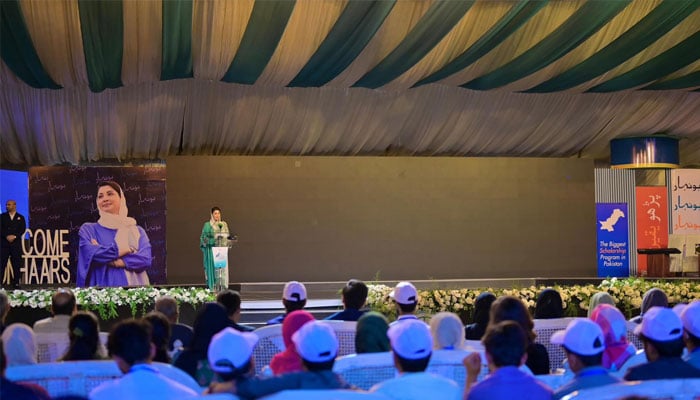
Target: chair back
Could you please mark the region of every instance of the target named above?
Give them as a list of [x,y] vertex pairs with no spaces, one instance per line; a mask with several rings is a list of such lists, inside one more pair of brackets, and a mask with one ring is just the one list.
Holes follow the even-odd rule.
[[652,400],[689,400],[696,399],[700,394],[700,379],[671,379],[667,380],[661,380],[639,381],[626,382],[577,391],[569,395],[564,397],[564,399],[573,400],[610,400],[624,398],[630,396],[640,396]]
[[35,333],[35,337],[37,352],[37,359],[38,363],[48,363],[56,361],[64,355],[68,348],[70,343],[68,333],[66,332],[49,332],[51,333],[43,332]]
[[638,324],[628,321],[627,324],[627,338],[628,342],[634,345],[637,350],[639,350],[643,349],[643,344],[641,339],[635,333],[634,335],[634,330],[635,328]]
[[356,353],[355,345],[356,327],[358,322],[352,321],[345,321],[325,320],[322,322],[326,323],[334,329],[339,342],[338,357]]
[[627,359],[623,365],[616,371],[612,372],[611,375],[615,376],[621,379],[623,379],[629,368],[642,364],[647,363],[648,361],[644,350],[638,350],[636,354]]
[[464,350],[434,350],[427,369],[427,372],[433,373],[452,380],[458,384],[461,390],[463,390],[466,378],[466,368],[464,367],[463,360],[471,352]]
[[561,366],[566,357],[565,353],[562,346],[553,344],[550,341],[552,335],[557,331],[566,329],[566,328],[570,322],[579,318],[558,318],[556,319],[534,319],[534,328],[536,335],[535,342],[542,344],[546,348],[549,358],[549,366],[550,371],[555,370]]
[[205,388],[202,388],[194,378],[190,375],[184,371],[170,364],[159,362],[153,362],[151,365],[159,370],[162,375],[183,385],[193,390],[197,393],[201,393]]
[[333,371],[341,375],[345,381],[361,389],[368,390],[376,384],[385,380],[393,378],[397,376],[397,371],[394,365],[392,352],[381,352],[379,353],[368,353],[347,355],[339,358],[335,361]]
[[38,364],[32,365],[11,367],[6,370],[6,378],[13,381],[35,383],[46,389],[52,398],[71,395],[88,397],[90,391],[104,382],[119,378],[122,374],[114,361],[106,360],[102,361],[76,361]]
[[296,400],[300,399],[309,400],[388,400],[388,398],[381,394],[348,390],[324,390],[286,390],[264,397],[265,400]]

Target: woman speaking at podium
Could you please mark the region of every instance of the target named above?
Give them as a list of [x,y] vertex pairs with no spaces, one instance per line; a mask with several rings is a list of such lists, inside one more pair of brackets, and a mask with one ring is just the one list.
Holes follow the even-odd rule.
[[228,226],[226,222],[222,220],[221,211],[220,207],[213,207],[211,210],[210,220],[204,223],[200,239],[200,247],[203,253],[203,263],[207,286],[212,290],[220,290],[228,287],[228,265],[220,266],[215,265],[215,257],[214,252],[216,248],[229,247],[231,238]]

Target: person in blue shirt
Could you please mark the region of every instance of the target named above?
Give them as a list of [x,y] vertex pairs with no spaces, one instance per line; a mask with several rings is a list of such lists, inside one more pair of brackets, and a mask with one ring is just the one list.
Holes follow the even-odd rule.
[[684,332],[683,337],[688,353],[684,360],[694,367],[700,369],[700,301],[696,300],[688,305],[681,313],[681,319],[683,324]]
[[569,323],[566,330],[555,332],[550,339],[551,343],[562,345],[565,351],[568,364],[575,375],[574,379],[555,391],[553,398],[558,399],[578,390],[596,387],[621,382],[618,378],[611,376],[602,365],[602,360],[605,347],[605,339],[601,328],[594,321],[587,319],[577,319]]
[[350,279],[342,290],[342,301],[344,306],[344,310],[335,313],[325,318],[325,320],[358,321],[359,319],[367,310],[363,310],[368,294],[368,289],[365,283],[360,280],[354,279]]
[[286,316],[293,311],[301,310],[305,307],[307,300],[307,292],[305,286],[301,283],[297,281],[290,281],[285,284],[283,291],[282,302],[285,309],[285,313],[267,321],[267,325],[282,324]]

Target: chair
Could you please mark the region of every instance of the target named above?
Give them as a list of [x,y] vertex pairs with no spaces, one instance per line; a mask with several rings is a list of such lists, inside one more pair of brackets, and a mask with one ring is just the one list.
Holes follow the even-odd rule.
[[623,365],[616,371],[612,372],[611,374],[621,379],[623,379],[629,368],[642,364],[647,363],[648,361],[644,350],[638,350],[636,354],[627,359]]
[[361,389],[368,390],[377,383],[396,377],[397,372],[394,365],[392,352],[381,352],[379,353],[372,353],[354,354],[338,358],[335,362],[333,371],[341,375],[345,381]]
[[535,342],[544,345],[547,350],[549,358],[550,372],[560,367],[566,356],[562,346],[553,344],[550,341],[551,336],[557,331],[566,329],[569,323],[578,318],[559,318],[555,319],[534,319],[534,328],[536,335]]
[[346,390],[285,390],[262,398],[266,400],[296,400],[300,399],[309,400],[388,400],[388,398],[381,394],[358,391]]
[[634,334],[634,330],[635,328],[638,324],[631,322],[627,321],[627,338],[628,342],[634,345],[636,349],[640,350],[643,349],[643,345],[642,341],[638,335]]
[[37,361],[40,363],[48,363],[56,361],[64,355],[68,348],[70,343],[68,333],[56,333],[52,332],[50,333],[40,332],[35,334],[35,338],[37,350]]
[[355,345],[356,327],[358,322],[352,321],[345,321],[325,320],[322,322],[329,324],[334,330],[339,342],[339,347],[338,356],[343,356],[356,353]]
[[104,361],[77,361],[54,363],[48,363],[32,365],[11,367],[6,369],[6,378],[16,382],[28,382],[37,384],[45,388],[52,398],[60,396],[73,395],[87,397],[91,390],[103,383],[122,376],[121,372],[114,361],[106,360]]
[[626,382],[577,391],[563,398],[569,400],[612,400],[634,395],[641,396],[653,400],[687,400],[696,399],[700,394],[700,379],[675,379],[673,380],[662,380],[640,381]]
[[572,374],[549,374],[547,375],[535,375],[534,378],[544,383],[550,388],[555,391],[573,378],[575,376]]
[[164,363],[158,362],[153,362],[151,365],[159,370],[162,375],[179,383],[193,390],[198,393],[200,393],[206,388],[202,388],[194,378],[187,373],[180,369],[172,365]]

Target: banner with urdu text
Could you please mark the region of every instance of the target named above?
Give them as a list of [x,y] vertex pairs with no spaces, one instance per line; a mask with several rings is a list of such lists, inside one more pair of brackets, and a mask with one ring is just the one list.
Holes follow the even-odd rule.
[[[643,249],[658,248],[666,248],[668,245],[668,205],[667,190],[665,186],[640,186],[636,188],[636,228],[637,248]],[[643,254],[637,254],[638,275],[644,275],[647,268],[647,255]]]
[[670,185],[672,194],[671,207],[674,234],[696,235],[700,234],[700,169],[676,169],[671,171],[671,181]]

